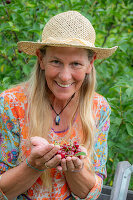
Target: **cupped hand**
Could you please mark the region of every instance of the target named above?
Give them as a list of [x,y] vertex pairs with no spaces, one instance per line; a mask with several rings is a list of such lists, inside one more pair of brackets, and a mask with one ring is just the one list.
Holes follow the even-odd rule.
[[85,159],[87,155],[87,149],[85,147],[81,146],[80,146],[82,153],[83,151],[86,155],[86,156],[82,155],[79,157],[74,156],[72,157],[63,158],[61,161],[61,162],[60,166],[57,166],[57,170],[67,172],[78,172],[83,168],[84,164],[84,159]]
[[39,146],[49,144],[49,142],[45,139],[41,137],[37,136],[33,136],[35,137],[31,137],[30,140],[32,147],[37,146]]
[[36,136],[31,138],[31,145],[32,143],[31,153],[28,158],[28,163],[34,167],[40,170],[42,170],[48,168],[53,168],[57,167],[60,163],[61,161],[61,157],[60,155],[56,155],[58,150],[60,149],[60,146],[52,144],[49,144],[49,142],[43,138],[42,137],[38,137]]

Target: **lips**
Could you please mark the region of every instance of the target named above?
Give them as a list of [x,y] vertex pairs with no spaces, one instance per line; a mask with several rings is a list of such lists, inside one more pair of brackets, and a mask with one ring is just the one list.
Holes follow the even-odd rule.
[[58,86],[62,87],[63,88],[67,88],[71,86],[73,84],[62,84],[58,82],[56,82]]

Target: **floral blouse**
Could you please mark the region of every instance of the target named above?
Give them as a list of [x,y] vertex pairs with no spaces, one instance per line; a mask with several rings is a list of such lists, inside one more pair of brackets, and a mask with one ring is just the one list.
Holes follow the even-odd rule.
[[[25,121],[25,111],[28,105],[26,96],[24,90],[22,86],[16,86],[18,87],[4,91],[0,96],[0,173],[1,175],[8,170],[20,164],[30,153],[30,149],[27,148],[26,143],[28,134],[27,129],[27,125]],[[87,200],[92,199],[92,200],[97,199],[100,194],[102,187],[103,182],[103,178],[107,176],[106,172],[107,150],[107,139],[110,123],[109,117],[111,110],[109,105],[104,97],[96,93],[95,94],[93,102],[93,107],[95,115],[96,128],[94,149],[95,151],[92,161],[96,175],[96,184],[91,190],[88,195],[85,199]],[[50,193],[44,186],[43,188],[41,178],[38,178],[31,188],[28,189],[28,191],[18,196],[15,200],[39,200],[61,200],[76,199],[80,200],[80,198],[74,195],[70,190],[68,186],[63,172],[59,172],[54,168],[51,169],[52,183],[52,190]],[[70,137],[71,141],[77,141],[80,143],[82,136],[82,132],[80,118],[77,114],[74,120]],[[68,130],[57,132],[51,128],[49,135],[49,142],[54,143],[54,140],[60,141],[64,138],[68,131]],[[0,192],[0,199],[7,199],[1,190]]]

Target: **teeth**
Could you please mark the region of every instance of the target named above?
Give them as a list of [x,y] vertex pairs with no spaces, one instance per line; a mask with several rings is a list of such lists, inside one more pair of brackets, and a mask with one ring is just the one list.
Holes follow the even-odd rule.
[[64,85],[60,83],[57,82],[58,85],[65,88],[69,87],[71,84]]

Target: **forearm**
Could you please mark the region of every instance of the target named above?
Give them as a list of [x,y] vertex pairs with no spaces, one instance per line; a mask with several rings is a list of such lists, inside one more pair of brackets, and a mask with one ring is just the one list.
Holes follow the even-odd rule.
[[96,182],[95,177],[93,172],[89,171],[84,167],[80,172],[65,172],[66,179],[69,187],[72,193],[73,193],[80,198],[84,198],[88,195],[89,191],[93,188]]
[[43,172],[36,171],[33,169],[28,167],[25,161],[18,166],[14,168],[7,171],[8,172],[3,173],[2,177],[0,181],[0,187],[1,189],[8,199],[9,200],[11,200],[15,198],[19,195],[26,191],[31,187],[41,174]]

